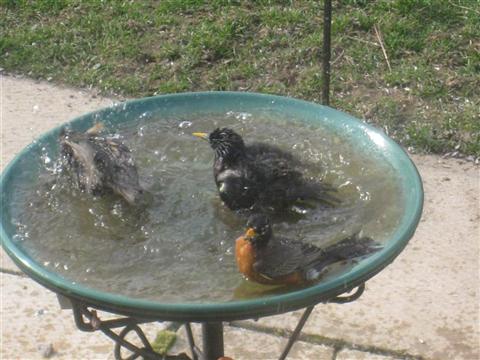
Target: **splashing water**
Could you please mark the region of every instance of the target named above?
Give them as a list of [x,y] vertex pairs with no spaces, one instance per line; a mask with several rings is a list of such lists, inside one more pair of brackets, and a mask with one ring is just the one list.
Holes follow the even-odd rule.
[[262,141],[274,144],[293,153],[307,163],[306,176],[312,179],[322,179],[338,188],[338,194],[343,204],[334,210],[296,206],[293,210],[298,216],[274,224],[274,233],[322,246],[360,230],[380,243],[388,239],[401,212],[395,199],[400,195],[391,169],[380,166],[371,154],[355,148],[339,135],[330,132],[320,126],[266,114],[229,112],[191,118],[166,118],[154,113],[145,113],[137,119],[135,129],[123,124],[116,132],[130,148],[136,160],[142,184],[147,189],[149,200],[147,207],[132,208],[113,195],[94,197],[73,188],[61,168],[57,152],[42,150],[38,160],[43,165],[36,182],[20,182],[13,197],[17,230],[16,238],[39,263],[74,282],[105,291],[139,298],[173,302],[227,301],[244,295],[245,282],[237,271],[234,256],[234,240],[244,232],[245,221],[223,206],[218,197],[212,174],[213,153],[208,144],[193,137],[190,133],[198,131],[209,132],[219,126],[229,126],[242,135],[246,143]]

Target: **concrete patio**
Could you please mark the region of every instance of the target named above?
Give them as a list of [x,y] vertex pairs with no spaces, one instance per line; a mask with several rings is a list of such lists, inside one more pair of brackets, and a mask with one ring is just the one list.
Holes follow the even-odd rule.
[[[425,193],[425,202],[423,216],[415,235],[401,255],[383,271],[368,282],[363,296],[354,303],[318,305],[304,328],[300,341],[296,343],[288,359],[321,359],[336,360],[365,359],[376,360],[399,359],[456,359],[475,360],[480,358],[479,277],[480,209],[480,166],[463,160],[430,156],[411,155],[423,178]],[[113,359],[113,342],[101,333],[87,333],[77,330],[70,310],[60,310],[55,294],[23,275],[1,248],[0,276],[1,338],[0,359]],[[89,91],[55,86],[49,83],[0,74],[1,169],[25,146],[42,133],[80,114],[112,104],[114,100],[100,97]],[[244,321],[227,324],[225,330],[226,354],[236,360],[249,359],[269,360],[277,358],[286,339],[301,315],[299,311],[252,321]],[[184,331],[180,328],[173,353],[187,350]],[[165,325],[151,324],[145,327],[148,335],[152,336]]]

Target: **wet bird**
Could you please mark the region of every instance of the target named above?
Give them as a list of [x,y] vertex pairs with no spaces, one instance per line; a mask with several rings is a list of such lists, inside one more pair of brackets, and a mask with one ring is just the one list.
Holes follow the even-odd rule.
[[357,233],[323,249],[313,245],[302,242],[274,236],[268,217],[260,214],[249,216],[246,233],[237,239],[235,252],[238,269],[247,279],[261,284],[282,285],[299,285],[311,283],[319,279],[325,274],[327,266],[339,262],[365,256],[378,251],[381,247],[368,237],[360,237]]
[[318,182],[305,179],[302,173],[303,164],[291,154],[273,145],[262,143],[245,144],[241,136],[229,128],[218,128],[209,134],[197,132],[192,135],[209,141],[215,155],[213,168],[214,178],[220,197],[227,207],[233,210],[246,209],[267,209],[275,211],[286,209],[300,201],[317,200],[331,205],[339,202],[330,192],[335,191],[332,187]]
[[130,149],[117,138],[99,135],[103,129],[103,124],[98,123],[83,133],[74,131],[63,128],[60,134],[59,139],[63,161],[71,171],[74,180],[80,189],[95,195],[111,191],[121,196],[130,204],[135,204],[139,199],[143,191],[139,183],[138,173]]

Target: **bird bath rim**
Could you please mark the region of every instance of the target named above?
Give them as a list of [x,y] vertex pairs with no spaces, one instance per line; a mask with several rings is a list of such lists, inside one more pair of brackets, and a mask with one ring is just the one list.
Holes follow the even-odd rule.
[[[233,106],[244,106],[246,111],[257,105],[280,107],[286,111],[315,114],[314,119],[305,119],[306,122],[324,121],[328,128],[338,131],[350,130],[355,143],[363,143],[370,147],[392,165],[400,180],[400,186],[404,193],[402,200],[405,201],[404,212],[396,229],[385,244],[383,249],[358,263],[353,269],[336,277],[305,288],[285,293],[251,299],[220,302],[198,302],[166,303],[130,297],[98,290],[77,284],[42,266],[29,256],[21,246],[12,240],[13,233],[5,228],[13,228],[8,217],[8,201],[2,200],[2,217],[0,227],[0,235],[3,248],[19,267],[33,279],[55,292],[105,310],[140,317],[153,317],[164,320],[209,321],[222,321],[261,317],[294,310],[326,301],[361,284],[373,276],[394,260],[403,249],[413,235],[420,219],[423,206],[423,189],[420,176],[415,166],[403,149],[381,131],[344,113],[326,106],[292,98],[281,96],[242,92],[195,92],[164,95],[133,100],[85,114],[68,122],[74,128],[85,130],[94,123],[97,116],[116,113],[117,117],[109,124],[122,123],[122,117],[129,121],[139,119],[133,115],[151,107],[156,109],[173,105],[186,107],[191,112],[196,109],[194,105],[207,107],[211,111],[226,105]],[[20,161],[44,142],[55,139],[64,124],[44,134],[25,148],[9,163],[0,176],[0,191],[2,199],[6,199],[13,174]],[[132,115],[128,116],[127,108]]]

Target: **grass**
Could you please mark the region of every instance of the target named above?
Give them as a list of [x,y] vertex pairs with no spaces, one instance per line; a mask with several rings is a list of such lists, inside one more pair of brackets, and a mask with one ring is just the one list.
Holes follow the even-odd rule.
[[176,332],[168,330],[164,330],[157,332],[157,334],[155,340],[151,343],[153,350],[161,355],[166,355],[173,345],[175,344],[176,340]]
[[[182,91],[217,90],[257,91],[292,96],[319,102],[322,84],[321,69],[323,3],[316,1],[257,0],[253,1],[215,0],[110,1],[47,0],[0,0],[0,66],[7,71],[82,87],[95,87],[104,93],[135,97]],[[380,127],[404,146],[421,151],[440,153],[453,152],[480,158],[480,0],[336,0],[334,4],[332,51],[332,106],[348,112]],[[391,69],[387,65],[375,28],[379,30]]]

